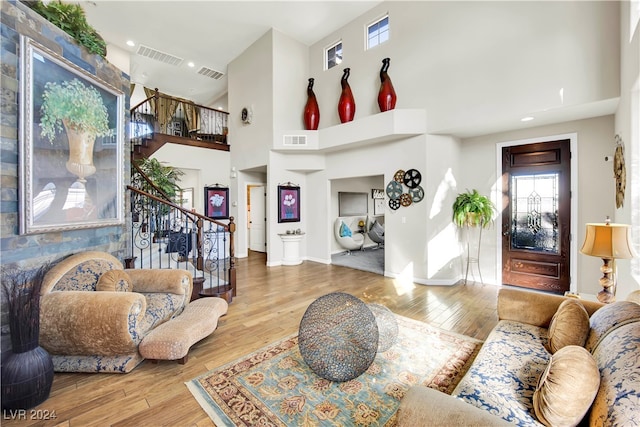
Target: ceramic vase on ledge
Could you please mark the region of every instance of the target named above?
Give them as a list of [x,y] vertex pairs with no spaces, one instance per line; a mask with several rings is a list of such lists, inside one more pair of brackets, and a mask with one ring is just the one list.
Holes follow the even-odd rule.
[[348,80],[350,73],[350,68],[345,68],[341,79],[341,83],[342,91],[339,99],[338,108],[338,112],[340,119],[341,123],[351,122],[354,119],[356,106],[355,107],[355,102]]
[[317,130],[318,128],[320,117],[319,107],[314,92],[313,93],[314,78],[309,78],[308,81],[307,94],[308,98],[305,107],[303,117],[305,128],[307,130]]
[[380,71],[380,78],[381,84],[378,96],[378,104],[381,112],[383,112],[394,109],[396,104],[397,97],[392,83],[390,78],[387,73],[389,66],[390,62],[390,58],[384,58],[382,61],[383,64]]

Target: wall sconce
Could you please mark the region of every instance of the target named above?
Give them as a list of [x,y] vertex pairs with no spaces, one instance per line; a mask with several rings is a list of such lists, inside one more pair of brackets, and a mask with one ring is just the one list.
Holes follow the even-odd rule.
[[600,279],[600,285],[604,288],[598,293],[597,297],[600,302],[607,303],[615,301],[615,293],[616,287],[614,267],[615,259],[629,259],[636,256],[635,252],[631,244],[630,233],[630,226],[623,224],[611,224],[608,216],[605,223],[590,223],[586,224],[586,237],[580,252],[586,255],[600,257],[603,261],[603,265],[600,269],[604,276]]
[[236,168],[234,167],[232,167],[231,170],[231,175],[230,173],[231,178],[236,178],[237,176]]

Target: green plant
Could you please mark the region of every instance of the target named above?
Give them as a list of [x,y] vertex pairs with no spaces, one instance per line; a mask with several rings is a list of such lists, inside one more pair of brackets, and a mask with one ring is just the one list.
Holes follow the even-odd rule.
[[46,4],[39,0],[24,2],[33,10],[74,38],[77,42],[88,49],[92,53],[105,57],[106,55],[106,43],[98,33],[88,23],[83,9],[79,4],[67,3],[63,3],[59,0],[51,1]]
[[488,228],[492,222],[494,213],[496,209],[494,205],[489,198],[480,194],[475,190],[459,193],[453,205],[453,214],[452,219],[455,224],[460,227],[466,226]]
[[108,112],[99,93],[95,88],[88,86],[74,78],[73,80],[60,83],[52,82],[47,82],[43,94],[43,103],[40,110],[41,116],[40,126],[42,131],[42,136],[48,138],[51,143],[54,139],[57,133],[61,132],[63,122],[77,131],[88,132],[96,136],[109,136],[113,131],[109,129]]
[[[165,164],[159,161],[155,158],[143,158],[136,161],[137,165],[149,179],[158,188],[168,197],[173,201],[180,188],[178,184],[182,175],[184,175],[184,172],[171,166]],[[149,188],[143,190],[153,193]]]

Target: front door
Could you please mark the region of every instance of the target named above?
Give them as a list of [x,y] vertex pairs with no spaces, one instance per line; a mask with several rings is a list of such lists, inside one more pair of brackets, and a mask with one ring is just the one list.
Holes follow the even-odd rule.
[[570,195],[570,143],[568,139],[550,142],[538,143],[502,148],[503,201],[502,278],[503,284],[548,291],[561,294],[570,289],[570,232],[571,228]]

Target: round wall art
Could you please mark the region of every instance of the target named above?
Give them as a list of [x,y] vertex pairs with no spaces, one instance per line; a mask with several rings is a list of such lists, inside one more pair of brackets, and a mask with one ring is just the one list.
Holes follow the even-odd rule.
[[402,206],[407,207],[414,203],[418,203],[424,199],[425,194],[423,189],[420,185],[422,179],[421,174],[417,169],[408,169],[407,171],[400,169],[394,175],[394,179],[387,184],[386,189],[386,193],[389,198],[388,204],[390,209],[397,210]]

